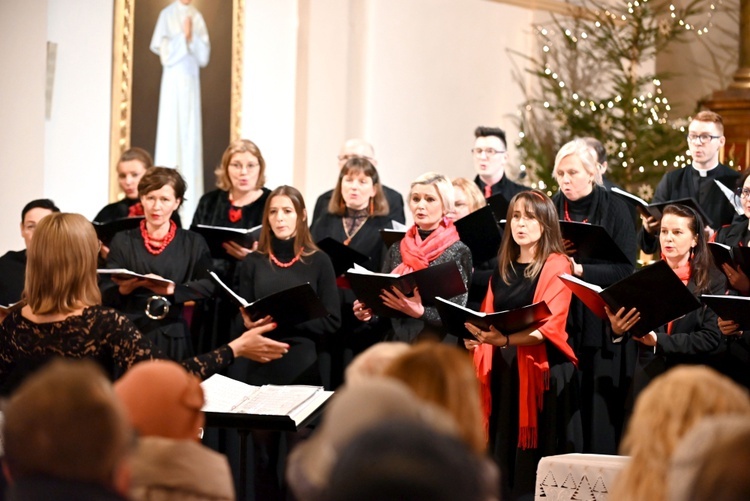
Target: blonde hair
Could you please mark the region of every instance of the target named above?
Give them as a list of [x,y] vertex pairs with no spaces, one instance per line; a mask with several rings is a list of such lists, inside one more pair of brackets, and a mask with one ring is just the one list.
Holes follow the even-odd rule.
[[658,501],[667,499],[666,480],[672,453],[679,442],[693,426],[706,416],[734,414],[750,415],[750,399],[746,390],[728,378],[705,366],[685,366],[679,366],[656,378],[639,396],[621,446],[621,454],[632,456],[631,460],[618,477],[611,493],[613,499],[633,501],[647,499]]
[[453,417],[463,439],[471,449],[481,454],[486,451],[486,439],[483,429],[479,385],[471,358],[467,351],[448,345],[432,342],[422,342],[393,361],[384,374],[399,380],[406,384],[417,396],[442,408]]
[[433,185],[435,186],[442,203],[444,215],[453,211],[455,207],[453,186],[448,178],[441,174],[434,172],[428,172],[419,176],[411,183],[409,195],[410,200],[415,185]]
[[80,214],[66,213],[52,213],[41,220],[36,229],[28,250],[24,295],[25,300],[35,314],[39,315],[61,313],[69,313],[77,309],[102,303],[97,280],[98,239],[92,224]]
[[377,376],[382,376],[392,361],[411,349],[411,345],[404,342],[394,341],[383,341],[373,345],[358,355],[354,359],[348,366],[345,371],[345,380],[348,386],[357,384]]
[[602,174],[598,166],[598,161],[594,156],[589,146],[584,139],[575,139],[562,146],[558,152],[555,159],[553,171],[553,175],[557,181],[556,171],[563,159],[569,156],[576,156],[580,161],[587,174],[593,176],[595,184],[602,186],[603,182]]
[[487,205],[486,200],[476,183],[465,178],[460,177],[452,179],[452,185],[456,188],[460,188],[466,195],[469,205],[469,213],[473,212]]
[[227,191],[231,190],[232,186],[228,173],[228,168],[232,158],[235,154],[248,152],[258,159],[259,169],[257,181],[255,189],[261,189],[265,184],[265,172],[266,166],[265,161],[257,145],[251,141],[246,139],[239,139],[231,142],[222,155],[221,165],[217,166],[214,172],[216,176],[216,186],[223,191]]

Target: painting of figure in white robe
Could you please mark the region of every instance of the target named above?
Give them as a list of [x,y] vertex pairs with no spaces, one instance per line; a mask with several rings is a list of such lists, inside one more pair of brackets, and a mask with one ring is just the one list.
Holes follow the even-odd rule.
[[189,222],[203,190],[203,160],[200,82],[200,69],[208,64],[210,56],[210,43],[206,24],[200,12],[190,4],[192,0],[176,0],[160,12],[150,45],[151,51],[159,55],[163,68],[160,91],[155,152],[155,165],[178,168],[188,183],[188,188],[182,210],[182,219]]

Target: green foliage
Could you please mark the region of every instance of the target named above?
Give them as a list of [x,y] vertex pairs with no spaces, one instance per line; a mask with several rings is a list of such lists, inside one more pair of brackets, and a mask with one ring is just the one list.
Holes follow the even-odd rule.
[[535,32],[539,46],[538,55],[530,56],[514,52],[513,57],[523,62],[524,69],[515,71],[516,78],[526,91],[526,100],[517,117],[520,134],[517,145],[523,167],[539,187],[557,188],[551,173],[555,155],[560,146],[577,137],[592,136],[603,142],[609,157],[608,178],[649,199],[655,185],[667,170],[684,166],[689,160],[685,138],[687,121],[671,119],[669,101],[662,93],[661,82],[670,76],[651,73],[645,66],[660,50],[695,33],[703,35],[705,28],[694,23],[709,22],[712,3],[705,0],[692,0],[680,7],[667,3],[645,0],[608,2],[587,0],[578,6],[569,5],[573,16],[552,16],[549,27],[537,26]]

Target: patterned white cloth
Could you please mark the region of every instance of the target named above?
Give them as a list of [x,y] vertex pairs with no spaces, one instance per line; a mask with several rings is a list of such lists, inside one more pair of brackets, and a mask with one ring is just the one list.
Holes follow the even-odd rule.
[[536,501],[557,501],[580,500],[603,501],[608,499],[609,492],[613,485],[616,477],[631,458],[624,456],[586,454],[566,454],[544,457],[539,463],[537,469],[535,496]]

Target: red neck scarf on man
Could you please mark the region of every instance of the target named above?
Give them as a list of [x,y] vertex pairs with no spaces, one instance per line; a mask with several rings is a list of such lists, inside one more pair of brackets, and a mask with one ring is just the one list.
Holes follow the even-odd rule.
[[407,231],[400,243],[402,262],[391,272],[399,275],[403,275],[426,268],[448,248],[460,238],[452,221],[444,217],[438,227],[423,241],[415,224]]
[[[517,346],[517,353],[519,380],[519,415],[518,448],[528,449],[537,447],[538,427],[538,413],[542,408],[544,391],[549,389],[549,365],[546,348],[547,343],[551,343],[577,366],[578,360],[567,340],[567,334],[565,329],[572,293],[558,277],[563,273],[571,273],[571,265],[567,257],[561,254],[550,254],[540,274],[532,302],[545,301],[553,315],[538,329],[544,337],[544,342],[531,346]],[[490,376],[495,346],[485,343],[478,346],[474,352],[474,361],[480,385],[485,433],[489,431],[489,420],[492,407],[490,384]],[[481,310],[485,312],[494,312],[494,298],[491,282]]]

